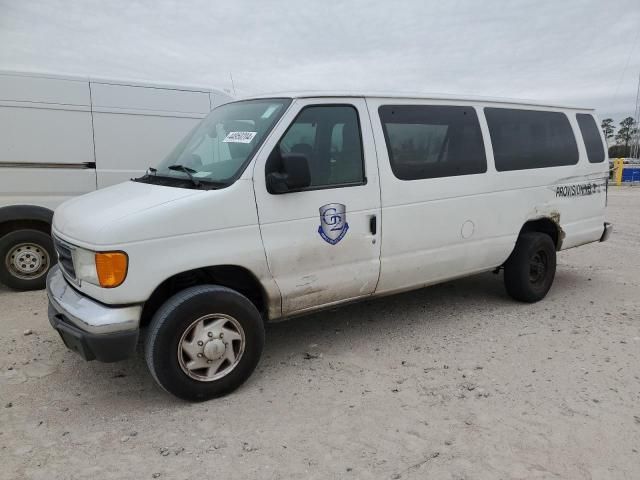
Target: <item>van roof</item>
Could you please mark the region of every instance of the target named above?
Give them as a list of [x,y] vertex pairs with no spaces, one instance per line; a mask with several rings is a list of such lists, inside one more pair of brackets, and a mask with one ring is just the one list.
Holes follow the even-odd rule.
[[126,79],[120,79],[59,73],[54,73],[38,71],[26,71],[0,70],[0,75],[20,77],[28,77],[47,78],[65,80],[129,86],[140,86],[175,90],[192,91],[223,94],[229,96],[233,96],[230,92],[220,89],[204,86],[184,84],[175,84],[159,82],[151,82],[142,80]]
[[563,105],[552,102],[548,102],[525,99],[518,99],[451,94],[439,94],[419,92],[384,92],[376,91],[370,92],[341,90],[333,91],[292,91],[268,93],[243,97],[242,99],[252,99],[282,97],[293,98],[306,98],[349,97],[386,98],[432,100],[439,100],[473,102],[517,105],[588,111],[593,111],[593,108]]

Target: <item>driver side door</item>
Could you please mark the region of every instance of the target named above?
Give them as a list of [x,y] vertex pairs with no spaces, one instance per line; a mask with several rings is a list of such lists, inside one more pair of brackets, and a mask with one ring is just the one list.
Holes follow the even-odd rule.
[[[374,292],[378,281],[380,265],[380,196],[377,161],[365,99],[357,98],[297,99],[272,133],[259,154],[253,176],[261,232],[269,269],[282,294],[282,315],[289,315],[370,295]],[[297,191],[275,194],[268,191],[266,177],[269,172],[269,158],[278,149],[283,154],[303,155],[309,163],[310,185]]]

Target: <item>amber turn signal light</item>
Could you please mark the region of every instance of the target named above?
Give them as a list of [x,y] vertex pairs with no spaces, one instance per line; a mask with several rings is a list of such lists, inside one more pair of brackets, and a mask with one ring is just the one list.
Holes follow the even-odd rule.
[[128,265],[128,258],[125,252],[99,252],[95,254],[95,260],[96,270],[100,286],[104,288],[113,288],[122,284],[126,278]]

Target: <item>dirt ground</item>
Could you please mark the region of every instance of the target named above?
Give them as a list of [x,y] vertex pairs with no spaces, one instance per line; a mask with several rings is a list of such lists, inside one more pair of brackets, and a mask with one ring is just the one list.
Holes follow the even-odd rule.
[[115,365],[84,361],[67,350],[47,322],[45,293],[15,293],[0,287],[0,479],[194,479],[198,478],[319,479],[536,479],[541,478],[640,479],[640,188],[610,188],[608,218],[616,225],[611,241],[559,253],[556,280],[547,299],[535,305],[517,304],[504,294],[501,275],[485,274],[397,296],[374,300],[268,327],[264,358],[251,379],[238,391],[222,399],[199,404],[183,403],[155,387],[141,356]]

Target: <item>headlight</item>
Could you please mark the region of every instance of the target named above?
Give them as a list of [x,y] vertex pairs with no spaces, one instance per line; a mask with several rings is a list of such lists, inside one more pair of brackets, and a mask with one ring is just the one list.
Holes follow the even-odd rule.
[[122,284],[126,277],[128,266],[128,258],[125,252],[95,252],[77,247],[72,252],[76,279],[106,288],[113,288]]
[[72,251],[73,265],[76,279],[94,284],[99,286],[99,282],[96,269],[95,256],[95,252],[90,251],[79,247],[74,247]]

